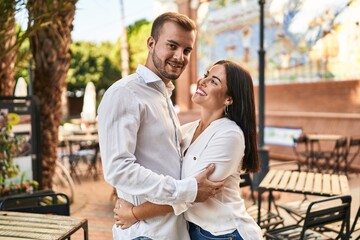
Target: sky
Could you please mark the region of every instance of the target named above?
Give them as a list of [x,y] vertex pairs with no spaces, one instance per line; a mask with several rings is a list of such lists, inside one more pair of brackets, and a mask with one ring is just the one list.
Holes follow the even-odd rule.
[[[177,11],[175,0],[77,0],[75,15],[73,23],[74,27],[72,33],[71,33],[73,41],[88,41],[95,42],[108,41],[115,42],[120,37],[121,29],[121,9],[120,2],[123,1],[125,22],[126,26],[132,24],[138,20],[145,19],[151,22],[159,14],[166,11]],[[26,29],[28,22],[28,15],[25,7],[15,15],[17,23],[21,25],[23,29]]]
[[[79,0],[76,5],[76,11],[73,24],[74,26],[72,33],[72,37],[73,41],[91,41],[95,42],[108,41],[115,42],[120,37],[121,29],[121,13],[120,0]],[[154,0],[123,0],[125,17],[125,22],[127,26],[141,19],[146,19],[150,21],[154,19]]]

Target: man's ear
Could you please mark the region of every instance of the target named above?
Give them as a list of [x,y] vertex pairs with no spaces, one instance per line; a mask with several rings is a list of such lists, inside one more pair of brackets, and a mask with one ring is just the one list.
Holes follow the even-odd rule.
[[149,51],[150,51],[154,48],[155,44],[155,40],[151,35],[147,40],[147,46]]

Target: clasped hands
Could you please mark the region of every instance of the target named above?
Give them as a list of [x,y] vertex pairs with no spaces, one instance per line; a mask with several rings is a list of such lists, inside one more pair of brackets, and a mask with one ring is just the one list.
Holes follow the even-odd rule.
[[119,227],[124,230],[130,227],[134,224],[138,222],[138,220],[134,215],[132,209],[133,206],[134,208],[134,205],[122,199],[118,198],[116,202],[114,210],[113,209],[114,215],[115,223],[117,227]]

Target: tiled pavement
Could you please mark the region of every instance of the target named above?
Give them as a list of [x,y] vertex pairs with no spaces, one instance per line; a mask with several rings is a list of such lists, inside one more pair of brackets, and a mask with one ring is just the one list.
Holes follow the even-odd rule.
[[[112,240],[112,235],[111,230],[114,222],[113,217],[112,211],[114,206],[114,201],[112,195],[112,187],[105,182],[101,176],[99,180],[87,179],[82,179],[81,184],[75,184],[76,190],[75,200],[70,208],[71,212],[71,216],[79,218],[84,218],[88,219],[89,233],[89,240]],[[79,231],[70,239],[78,240],[83,239],[83,231]]]
[[[112,211],[114,204],[114,199],[112,193],[112,187],[107,184],[100,173],[100,176],[98,180],[88,179],[82,179],[80,184],[76,183],[76,190],[75,201],[71,206],[71,216],[81,218],[87,218],[89,223],[89,240],[105,240],[112,239],[111,231],[113,224],[113,215]],[[359,174],[351,174],[348,176],[350,184],[352,198],[352,215],[355,216],[355,209],[359,208],[360,198],[360,187],[359,183],[360,178]],[[298,200],[298,194],[280,194],[278,201],[282,201],[282,202]],[[70,239],[79,240],[83,239],[82,231],[77,231],[79,232]]]

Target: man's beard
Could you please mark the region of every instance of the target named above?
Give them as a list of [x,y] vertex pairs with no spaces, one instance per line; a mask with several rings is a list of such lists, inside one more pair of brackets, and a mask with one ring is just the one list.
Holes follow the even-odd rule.
[[[157,70],[161,75],[163,77],[170,80],[174,80],[178,79],[181,74],[183,71],[183,70],[178,74],[172,74],[166,71],[165,69],[167,62],[166,64],[166,60],[163,64],[161,60],[158,56],[157,57],[155,50],[153,54],[152,53],[152,58],[154,65]],[[176,64],[183,64],[176,61],[172,61]]]

